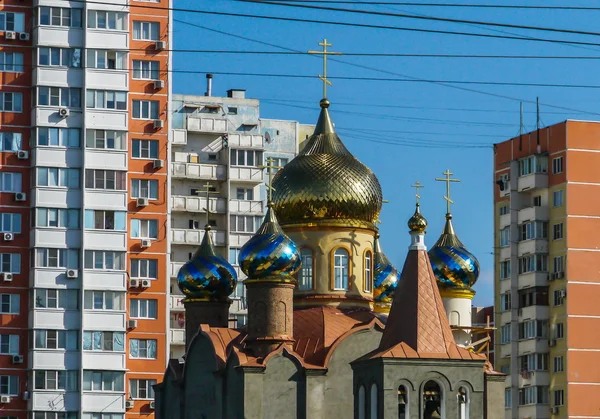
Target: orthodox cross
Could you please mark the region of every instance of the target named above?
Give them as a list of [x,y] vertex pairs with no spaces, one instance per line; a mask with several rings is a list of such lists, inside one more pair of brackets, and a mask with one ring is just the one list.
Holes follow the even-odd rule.
[[214,213],[209,209],[210,205],[208,204],[210,204],[209,197],[210,199],[210,194],[218,194],[218,192],[216,191],[212,191],[213,186],[208,182],[207,183],[203,185],[205,191],[196,190],[196,194],[200,195],[200,193],[205,192],[206,194],[206,208],[202,209],[206,211],[206,225],[209,225],[209,215]]
[[446,183],[446,194],[444,198],[447,202],[447,213],[450,214],[450,210],[451,204],[455,203],[451,200],[450,193],[450,186],[451,182],[460,182],[460,180],[458,179],[453,179],[450,177],[454,174],[448,169],[443,173],[445,176],[445,178],[435,178],[436,181],[441,181]]
[[327,98],[327,85],[333,85],[327,78],[327,55],[342,55],[342,52],[336,52],[328,51],[327,48],[333,45],[327,42],[326,38],[324,38],[322,43],[321,41],[318,45],[323,47],[323,51],[319,51],[309,50],[308,53],[310,54],[323,55],[323,75],[318,75],[319,79],[323,81],[323,98]]
[[[373,222],[377,225],[381,224],[382,222],[380,218],[378,218]],[[389,200],[382,199],[382,204],[389,203]]]
[[421,196],[418,194],[420,193],[419,190],[425,187],[418,181],[416,181],[416,183],[410,186],[414,188],[415,188],[415,193],[416,201],[417,205],[419,205]]
[[266,186],[268,190],[268,203],[272,203],[272,192],[275,190],[272,185],[273,177],[275,173],[273,169],[280,169],[284,166],[279,166],[275,165],[275,159],[271,157],[266,158],[267,165],[262,165],[256,166],[260,169],[268,169],[268,182]]

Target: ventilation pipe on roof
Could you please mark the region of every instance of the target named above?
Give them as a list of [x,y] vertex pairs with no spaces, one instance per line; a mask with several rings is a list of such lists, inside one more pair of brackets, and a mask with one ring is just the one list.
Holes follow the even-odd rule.
[[212,81],[213,75],[211,74],[206,74],[206,78],[207,86],[205,96],[211,96],[212,94]]

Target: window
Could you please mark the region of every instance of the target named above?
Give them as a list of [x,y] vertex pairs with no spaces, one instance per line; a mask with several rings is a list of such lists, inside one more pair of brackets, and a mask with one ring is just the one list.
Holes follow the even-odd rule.
[[79,249],[68,249],[46,248],[35,248],[36,257],[35,262],[35,267],[54,268],[58,268],[79,269]]
[[349,277],[349,258],[348,251],[344,249],[340,248],[335,250],[334,257],[334,290],[348,290],[349,285],[348,281]]
[[540,221],[535,221],[533,222],[528,222],[524,223],[519,226],[520,236],[519,240],[521,241],[535,239],[548,239],[548,223]]
[[86,107],[89,108],[102,109],[125,110],[127,109],[127,92],[115,91],[93,90],[87,90],[86,97]]
[[[82,413],[81,419],[124,419],[124,415],[121,413]],[[78,418],[74,418],[72,419],[76,419]],[[33,418],[36,419],[38,418]]]
[[126,13],[118,12],[88,10],[88,18],[87,27],[91,29],[118,30],[127,30],[127,23],[128,17]]
[[0,394],[4,395],[17,396],[19,395],[19,384],[17,376],[7,375],[0,375]]
[[405,419],[409,418],[409,408],[410,402],[408,396],[408,391],[406,386],[400,385],[398,388],[397,393],[398,415],[398,419]]
[[518,356],[518,364],[521,371],[548,371],[549,355],[546,353],[532,353],[522,356]]
[[553,192],[553,206],[555,207],[562,206],[563,204],[563,190],[558,190]]
[[34,349],[53,349],[74,350],[78,350],[78,332],[74,330],[34,330]]
[[124,344],[124,338],[125,340],[124,332],[93,331],[83,331],[83,350],[98,351],[121,352],[125,351]]
[[546,156],[535,155],[537,156],[530,156],[526,158],[519,160],[519,176],[525,176],[534,173],[547,173],[547,167],[548,161]]
[[153,387],[157,382],[156,380],[136,379],[130,379],[130,394],[133,399],[154,399],[154,392]]
[[87,50],[87,68],[106,69],[110,69],[123,70],[127,69],[127,53],[119,51],[97,50],[89,49],[91,50]]
[[239,256],[240,250],[240,248],[230,248],[229,251],[229,258],[228,260],[230,264],[234,265],[238,265]]
[[138,119],[152,119],[154,120],[159,119],[159,101],[141,100],[133,100],[133,118]]
[[511,263],[509,259],[508,261],[504,261],[500,262],[500,279],[502,280],[509,279],[511,275]]
[[560,306],[564,305],[564,301],[566,294],[566,290],[564,289],[553,290],[553,305],[556,306]]
[[[33,419],[78,419],[78,412],[43,412],[37,411],[33,413]],[[122,417],[118,419],[123,419]]]
[[76,229],[80,228],[80,210],[78,209],[41,208],[37,208],[34,213],[34,225],[38,227],[72,228]]
[[564,357],[562,356],[555,356],[553,360],[553,372],[563,372],[564,370]]
[[0,354],[7,355],[17,355],[20,353],[19,348],[19,335],[2,334],[0,337]]
[[506,388],[505,391],[505,395],[504,404],[505,408],[511,408],[512,406],[512,389],[510,388]]
[[501,294],[501,311],[509,311],[511,308],[511,293]]
[[131,229],[131,238],[154,239],[158,239],[158,220],[142,219],[131,219],[130,227]]
[[67,371],[63,370],[59,371],[51,370],[34,371],[34,385],[36,390],[55,390],[78,391],[78,378],[79,372],[75,370],[73,371]]
[[156,359],[157,357],[157,341],[153,339],[129,339],[129,353],[131,358]]
[[79,297],[79,291],[74,289],[45,289],[37,288],[35,291],[35,307],[38,308],[63,309],[70,310],[77,310],[79,307],[78,303]]
[[231,166],[250,166],[254,167],[259,166],[263,164],[263,151],[249,150],[231,149],[230,154]]
[[504,206],[499,207],[499,214],[500,216],[504,215],[508,215],[510,212],[509,206],[508,205],[504,205]]
[[282,168],[289,162],[289,158],[285,158],[271,157],[273,161],[272,160],[272,165],[276,167],[266,169],[268,173],[272,172],[274,174],[276,173]]
[[16,253],[15,254],[9,253],[0,253],[0,260],[1,268],[0,272],[4,273],[8,273],[19,274],[21,266],[21,255]]
[[510,246],[510,227],[509,227],[502,229],[500,232],[500,247],[505,247]]
[[126,259],[125,252],[90,250],[86,250],[84,264],[85,269],[106,270],[125,270],[125,261]]
[[237,188],[236,191],[236,199],[241,200],[253,200],[254,197],[252,188]]
[[260,226],[262,222],[262,217],[257,216],[230,215],[230,228],[232,232],[245,233],[254,233]]
[[158,261],[155,259],[131,259],[131,265],[130,274],[131,278],[152,279],[157,279],[157,267]]
[[365,263],[364,270],[365,292],[372,292],[373,284],[373,280],[372,257],[372,252],[368,250],[365,254],[364,265]]
[[556,323],[554,326],[554,337],[555,339],[559,339],[564,338],[564,324],[562,323]]
[[560,257],[555,257],[553,258],[553,262],[554,272],[564,272],[564,256],[558,256]]
[[21,233],[21,214],[15,213],[0,213],[0,232],[3,233],[8,232],[17,233]]
[[156,140],[132,140],[132,155],[134,158],[153,159],[158,159],[158,148],[159,142]]
[[126,229],[126,212],[122,211],[89,210],[85,210],[85,229],[91,229],[114,230],[123,231]]
[[519,323],[519,339],[548,338],[548,320],[528,320],[523,322]]
[[519,299],[519,308],[529,307],[535,305],[542,305],[546,306],[549,305],[549,287],[545,286],[539,286],[523,289],[518,291]]
[[132,179],[132,186],[131,194],[132,198],[138,198],[142,197],[152,199],[158,199],[158,180],[136,179]]
[[312,290],[313,286],[313,251],[307,248],[303,248],[300,253],[301,255],[302,264],[298,279],[299,285],[299,290]]
[[377,419],[378,417],[378,403],[377,405],[378,397],[378,390],[377,386],[374,382],[372,385],[371,383],[370,394],[370,419]]
[[531,272],[547,272],[547,255],[538,255],[528,255],[523,257],[519,259],[519,274],[523,274]]
[[0,51],[0,72],[17,72],[21,73],[24,71],[23,66],[23,53],[11,52]]
[[107,291],[85,291],[84,296],[84,308],[88,310],[118,310],[120,311],[125,310],[125,301],[126,297],[125,292]]
[[558,223],[560,224],[554,224],[553,227],[553,238],[554,240],[558,240],[563,239],[563,223]]
[[510,364],[506,364],[501,366],[500,365],[499,371],[504,374],[509,375],[510,375]]
[[159,34],[160,27],[158,22],[149,22],[133,21],[133,39],[137,40],[158,41],[160,38],[160,32]]
[[130,299],[130,318],[153,319],[157,319],[157,300],[145,299]]
[[133,60],[133,79],[138,79],[159,80],[159,61],[151,61]]
[[43,26],[56,26],[82,28],[82,9],[78,8],[70,8],[48,7],[40,7],[39,16],[39,24]]
[[[237,107],[233,107],[229,106],[227,109],[227,114],[230,115],[237,115],[238,113],[238,109]],[[278,169],[273,169],[276,170]]]
[[52,47],[40,47],[38,50],[38,62],[40,66],[50,66],[71,67],[75,67],[77,68],[81,66],[81,49],[75,49]]
[[81,88],[56,87],[40,86],[38,88],[38,105],[43,106],[58,106],[80,108],[81,106]]
[[555,158],[552,160],[553,174],[558,174],[563,172],[563,157],[561,156],[562,157]]
[[110,170],[86,169],[86,183],[85,187],[89,189],[114,190],[124,191],[126,188],[126,182],[127,172]]
[[85,370],[83,373],[83,390],[86,391],[111,392],[124,392],[124,373],[117,371],[93,371]]
[[519,389],[519,405],[540,404],[548,404],[548,398],[549,388],[546,386],[534,386],[532,387],[527,387]]
[[0,192],[21,192],[22,188],[22,175],[19,173],[2,172],[4,173],[0,173]]
[[563,406],[564,404],[564,390],[554,390],[553,395],[553,405],[556,406]]
[[510,323],[503,325],[501,328],[501,344],[505,344],[511,342],[511,324]]
[[5,314],[19,314],[20,310],[20,296],[17,294],[9,294],[3,293],[5,294],[0,294],[0,313]]
[[0,132],[0,151],[16,152],[22,149],[22,133],[4,132]]
[[542,206],[542,201],[541,196],[537,195],[539,196],[533,196],[532,200],[532,204],[535,208],[536,207]]
[[36,172],[37,176],[37,186],[59,187],[72,188],[80,188],[80,173],[79,169],[74,169],[51,167],[38,167]]
[[25,17],[23,13],[5,12],[0,12],[0,31],[7,31],[24,32],[25,28]]
[[37,146],[67,147],[80,148],[80,130],[75,128],[59,128],[37,127]]
[[86,130],[86,147],[89,148],[105,149],[124,150],[126,149],[127,132],[123,131],[94,130],[93,130]]
[[22,93],[14,92],[0,92],[0,112],[15,112],[19,113],[22,112]]
[[365,419],[366,417],[366,400],[365,389],[364,385],[360,385],[359,389],[358,398],[358,419]]

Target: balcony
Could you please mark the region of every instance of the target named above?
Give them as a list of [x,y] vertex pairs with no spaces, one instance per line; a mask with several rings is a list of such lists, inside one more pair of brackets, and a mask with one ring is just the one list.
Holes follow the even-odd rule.
[[500,260],[502,260],[502,261],[510,259],[511,255],[511,246],[505,246],[500,248],[499,253]]
[[185,345],[185,329],[170,329],[169,332],[170,343],[173,345]]
[[518,212],[518,224],[522,224],[529,221],[549,221],[549,212],[548,207],[537,206],[528,207],[523,209]]
[[539,173],[534,173],[519,177],[517,187],[519,192],[528,191],[541,188],[548,188],[548,174],[541,172]]
[[506,278],[508,279],[504,279],[500,280],[500,293],[505,293],[511,290],[511,278]]
[[169,306],[170,310],[175,311],[182,311],[184,310],[183,299],[186,298],[182,295],[170,295],[170,304]]
[[518,311],[519,318],[523,320],[544,319],[549,319],[549,306],[541,305],[533,305],[527,307],[519,308]]
[[230,180],[237,182],[244,182],[258,184],[264,182],[264,177],[262,169],[247,167],[230,167]]
[[545,353],[549,351],[548,338],[531,338],[533,339],[522,340],[518,342],[518,356],[525,355],[531,353]]
[[186,145],[187,143],[187,130],[173,129],[172,132],[173,133],[172,140],[173,145]]
[[262,135],[238,134],[230,134],[228,137],[230,147],[239,148],[257,148],[261,149],[264,148],[264,139]]
[[532,239],[530,240],[525,240],[518,243],[518,256],[520,257],[526,254],[547,254],[549,249],[548,244],[548,239]]
[[508,342],[508,343],[500,345],[500,350],[499,352],[500,358],[507,358],[511,356],[511,346],[512,348],[511,342]]
[[187,123],[187,130],[192,132],[211,133],[216,133],[220,134],[228,132],[228,121],[226,118],[214,117],[198,117],[188,116]]
[[510,212],[507,214],[501,215],[499,218],[499,229],[501,229],[501,230],[511,225],[511,216]]
[[530,273],[520,274],[518,280],[518,289],[522,289],[531,287],[536,286],[548,286],[548,272],[528,272]]
[[230,246],[235,247],[241,247],[251,238],[253,234],[251,233],[242,234],[230,233]]
[[171,173],[174,178],[202,179],[203,180],[219,180],[223,181],[226,180],[226,166],[223,165],[209,164],[187,163],[183,162],[173,162]]
[[264,210],[263,201],[254,201],[244,200],[230,199],[230,213],[242,213],[246,215],[264,215]]
[[[199,246],[203,239],[204,238],[205,230],[185,229],[171,229],[171,239],[173,244],[179,244]],[[213,243],[217,246],[226,246],[226,233],[223,231],[217,231],[211,230],[211,236]]]
[[[200,212],[204,213],[206,209],[206,198],[198,196],[172,196],[171,203],[171,207],[172,211],[195,212]],[[223,198],[209,198],[209,203],[208,207],[209,211],[213,213],[226,214],[227,210],[227,201]]]
[[534,386],[548,386],[550,383],[550,373],[547,371],[523,371],[519,376],[519,387]]
[[[535,404],[533,405],[519,406],[519,418],[536,418],[555,417],[559,416],[551,416],[549,412],[549,404]],[[567,410],[566,407],[559,407],[559,411],[561,414],[566,413]],[[507,412],[511,412],[511,410],[507,410]],[[513,399],[513,404],[516,399]]]
[[184,264],[184,262],[171,262],[170,272],[170,276],[173,278],[176,278],[179,271]]

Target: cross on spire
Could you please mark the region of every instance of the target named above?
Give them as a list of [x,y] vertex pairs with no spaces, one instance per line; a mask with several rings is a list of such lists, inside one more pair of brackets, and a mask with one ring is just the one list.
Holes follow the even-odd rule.
[[272,183],[274,173],[273,169],[280,169],[284,166],[277,166],[273,163],[275,163],[275,159],[271,157],[266,158],[267,165],[260,165],[256,167],[263,169],[268,169],[268,182],[266,186],[268,190],[268,203],[272,203],[272,193],[275,189],[273,188]]
[[450,211],[451,206],[454,202],[451,200],[450,193],[450,186],[451,182],[460,182],[460,180],[458,179],[453,179],[450,177],[454,174],[448,169],[443,173],[446,176],[443,178],[435,178],[436,181],[441,181],[446,183],[446,194],[444,198],[447,202],[447,214],[450,214],[451,210]]
[[209,197],[210,199],[210,194],[218,194],[218,192],[216,191],[212,191],[213,186],[208,182],[207,183],[203,185],[205,191],[196,190],[196,194],[200,195],[201,191],[206,193],[206,208],[202,209],[205,210],[206,214],[206,223],[205,227],[209,225],[209,217],[213,212],[210,211],[209,207],[210,207],[209,203],[210,205]]
[[342,52],[336,52],[328,51],[327,48],[333,45],[327,42],[326,38],[324,38],[322,43],[321,41],[318,45],[323,47],[322,51],[309,50],[308,52],[309,54],[322,55],[323,57],[323,75],[318,75],[319,79],[323,82],[323,98],[327,98],[327,85],[333,85],[327,78],[327,55],[342,55]]
[[419,190],[425,187],[417,180],[415,184],[411,185],[411,187],[415,188],[415,193],[416,201],[417,205],[419,205],[421,196],[419,194]]

